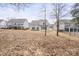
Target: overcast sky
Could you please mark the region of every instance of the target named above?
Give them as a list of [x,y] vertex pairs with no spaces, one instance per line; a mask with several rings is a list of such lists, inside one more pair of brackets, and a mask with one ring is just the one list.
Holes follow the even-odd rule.
[[[5,20],[9,18],[27,18],[29,22],[31,22],[31,20],[38,20],[38,19],[43,19],[44,15],[42,10],[43,10],[43,6],[44,4],[41,4],[41,3],[39,4],[38,2],[37,4],[33,4],[26,8],[25,8],[25,10],[20,10],[20,11],[18,11],[12,8],[11,8],[12,6],[7,6],[8,4],[6,4],[7,5],[1,6],[1,3],[0,6],[1,6],[0,8],[0,17],[1,19],[3,18],[3,19],[5,19]],[[51,4],[46,4],[46,9],[47,9],[47,18],[50,23],[54,23],[55,22],[55,19],[52,19],[50,17]],[[73,4],[69,4],[69,5],[67,4],[68,6],[67,6],[68,11],[70,11],[71,8],[71,5],[73,5]],[[71,16],[69,15],[66,18],[71,18]],[[7,6],[7,7],[6,6]]]

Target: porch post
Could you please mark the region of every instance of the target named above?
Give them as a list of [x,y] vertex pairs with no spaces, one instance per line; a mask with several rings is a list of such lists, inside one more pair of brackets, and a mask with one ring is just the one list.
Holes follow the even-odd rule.
[[77,36],[78,34],[78,26],[77,28]]
[[73,27],[73,35],[75,35],[75,29],[74,31],[75,27]]
[[69,28],[69,35],[71,35],[70,29],[70,25]]

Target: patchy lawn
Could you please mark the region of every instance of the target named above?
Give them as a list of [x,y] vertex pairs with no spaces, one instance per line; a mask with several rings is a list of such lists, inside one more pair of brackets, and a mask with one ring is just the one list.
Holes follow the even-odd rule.
[[54,31],[48,31],[47,34],[46,38],[44,35],[44,31],[37,31],[23,30],[0,30],[0,55],[9,56],[31,56],[29,55],[34,56],[38,56],[36,55],[41,56],[39,55],[43,56],[47,56],[51,55],[49,56],[57,55],[61,56],[66,55],[66,56],[70,55],[68,56],[73,55],[79,55],[79,38],[72,36],[67,35],[69,34],[60,33],[59,37],[56,36],[56,32]]

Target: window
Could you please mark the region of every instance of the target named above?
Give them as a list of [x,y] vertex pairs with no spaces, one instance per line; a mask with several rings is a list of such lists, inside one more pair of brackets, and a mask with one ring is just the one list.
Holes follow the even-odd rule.
[[16,23],[13,24],[16,25]]
[[35,30],[35,27],[32,27],[32,30]]
[[45,24],[43,21],[43,26]]
[[39,27],[37,27],[37,30],[39,30]]

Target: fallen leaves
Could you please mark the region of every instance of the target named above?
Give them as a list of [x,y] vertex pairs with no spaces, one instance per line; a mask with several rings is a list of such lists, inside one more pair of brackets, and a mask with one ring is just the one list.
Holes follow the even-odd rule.
[[45,55],[49,56],[58,55],[64,56],[62,55],[79,55],[79,40],[75,40],[75,38],[78,39],[78,38],[70,36],[66,35],[68,34],[60,33],[60,35],[58,38],[55,34],[55,31],[48,31],[47,34],[46,38],[44,35],[44,31],[37,31],[23,30],[0,30],[0,55],[9,56],[30,56],[30,55],[34,56],[38,55],[36,56],[44,56],[42,55],[47,56]]

